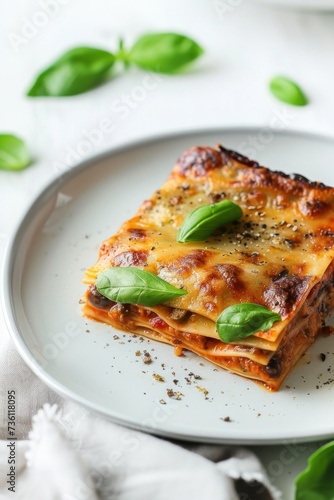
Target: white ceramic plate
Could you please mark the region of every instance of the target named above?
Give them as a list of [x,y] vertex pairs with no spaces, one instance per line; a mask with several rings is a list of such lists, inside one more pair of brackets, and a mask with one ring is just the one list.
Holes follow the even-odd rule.
[[[162,435],[198,441],[240,443],[276,443],[285,440],[308,440],[334,436],[334,338],[319,339],[289,377],[279,393],[269,393],[253,383],[221,370],[189,353],[182,357],[175,357],[170,346],[124,334],[107,326],[82,319],[79,300],[86,288],[81,282],[85,268],[95,262],[100,243],[116,231],[120,223],[134,214],[142,200],[150,196],[164,181],[177,158],[184,149],[195,144],[214,145],[218,142],[253,156],[270,168],[300,173],[312,179],[334,185],[334,141],[316,136],[246,129],[229,129],[184,134],[133,144],[92,159],[71,170],[50,184],[32,204],[18,228],[9,246],[5,264],[3,298],[7,322],[19,352],[35,373],[56,391],[122,424]],[[136,352],[146,350],[152,355],[153,363],[146,366]],[[179,400],[168,398],[166,388],[183,393]],[[153,373],[163,376],[166,382],[155,381]],[[320,361],[319,353],[326,354],[326,361]],[[207,396],[195,386],[206,388]]]

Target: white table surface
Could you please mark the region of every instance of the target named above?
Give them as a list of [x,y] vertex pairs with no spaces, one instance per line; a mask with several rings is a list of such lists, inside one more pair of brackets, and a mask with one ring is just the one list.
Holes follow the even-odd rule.
[[[0,99],[0,131],[18,134],[27,140],[35,159],[34,165],[19,173],[0,172],[0,255],[1,261],[6,243],[20,217],[36,193],[63,168],[69,168],[71,158],[86,134],[101,126],[101,122],[107,119],[112,131],[103,134],[103,138],[88,154],[93,154],[131,140],[171,131],[220,126],[270,125],[271,116],[288,108],[273,99],[267,89],[268,80],[275,74],[285,74],[298,81],[310,98],[310,105],[304,108],[290,108],[286,128],[327,134],[334,137],[334,63],[334,12],[308,12],[270,7],[247,0],[143,0],[136,2],[129,0],[44,0],[48,14],[41,15],[43,0],[17,0],[7,4],[0,21],[2,73]],[[24,94],[36,74],[66,49],[78,45],[100,46],[112,50],[116,48],[118,39],[121,35],[130,44],[138,34],[149,31],[175,31],[191,35],[205,48],[206,54],[185,74],[173,77],[159,76],[141,101],[137,99],[138,86],[146,85],[144,72],[133,69],[95,90],[77,97],[61,99],[27,99]],[[308,455],[318,447],[319,443],[290,445],[254,448],[267,468],[271,481],[283,491],[285,499],[293,498],[293,479],[305,466]],[[6,336],[6,329],[0,314],[0,342]],[[88,157],[81,152],[77,159]],[[122,102],[123,112],[118,108]]]

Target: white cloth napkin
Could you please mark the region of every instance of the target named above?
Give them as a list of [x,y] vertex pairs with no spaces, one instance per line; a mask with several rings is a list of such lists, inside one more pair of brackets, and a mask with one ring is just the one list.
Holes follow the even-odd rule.
[[[1,418],[0,439],[0,499],[13,498],[20,500],[94,500],[102,499],[115,500],[188,500],[226,500],[251,499],[261,500],[280,499],[280,494],[270,484],[258,459],[249,451],[242,448],[213,445],[178,444],[114,424],[59,396],[41,382],[25,364],[10,341],[0,351]],[[9,471],[8,457],[7,390],[15,390],[16,399],[15,494],[8,490],[7,475]]]

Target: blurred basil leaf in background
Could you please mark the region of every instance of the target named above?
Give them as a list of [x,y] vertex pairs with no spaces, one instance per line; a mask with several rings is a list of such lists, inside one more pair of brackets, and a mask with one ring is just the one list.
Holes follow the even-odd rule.
[[90,47],[78,47],[68,51],[40,74],[26,95],[33,97],[40,96],[70,96],[80,94],[92,89],[102,83],[106,78],[115,61],[115,56],[111,53],[107,51]]
[[155,33],[143,35],[139,38],[132,47],[127,56],[128,61],[148,70],[167,74],[176,72],[202,55],[204,51],[195,41],[188,37],[180,34],[172,33]]
[[24,141],[16,136],[9,134],[0,134],[0,169],[15,171],[21,170],[28,166],[31,161],[29,151]]
[[126,49],[121,38],[119,49],[116,55],[107,51],[90,47],[79,47],[69,50],[41,73],[40,73],[27,93],[29,97],[51,96],[56,97],[77,95],[90,90],[102,83],[109,75],[116,60],[124,63],[124,70],[132,63],[146,70],[169,74],[175,73],[199,57],[204,51],[194,40],[183,35],[172,33],[155,33],[141,36],[134,44],[130,50]]
[[292,105],[299,106],[304,106],[308,104],[308,100],[303,91],[296,83],[289,79],[285,77],[281,76],[277,76],[270,81],[269,87],[272,94],[279,100]]
[[316,452],[311,455],[309,459],[307,468],[296,478],[295,483],[296,488],[295,493],[295,500],[329,500],[334,499],[334,441],[332,441],[319,448]]

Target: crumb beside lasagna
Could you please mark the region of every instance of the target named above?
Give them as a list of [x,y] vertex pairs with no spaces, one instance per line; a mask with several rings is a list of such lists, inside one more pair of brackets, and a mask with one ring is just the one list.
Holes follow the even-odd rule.
[[[142,204],[135,216],[123,224],[116,234],[102,243],[96,264],[86,271],[84,282],[89,285],[84,298],[83,314],[87,317],[113,326],[118,329],[134,333],[176,346],[178,355],[185,348],[229,371],[263,384],[269,390],[276,391],[301,356],[321,332],[326,334],[325,319],[334,307],[334,189],[319,182],[311,182],[301,175],[289,175],[267,169],[233,151],[220,146],[216,149],[196,146],[187,150],[181,155],[164,185]],[[153,306],[116,302],[102,295],[95,286],[96,279],[102,272],[115,267],[134,267],[154,274],[169,284],[188,293]],[[224,343],[218,335],[216,323],[219,316],[227,307],[244,303],[258,304],[280,315],[281,320],[276,322],[266,331],[258,331],[244,338]],[[177,242],[177,235],[187,215],[197,207],[218,203],[223,200],[230,200],[242,209],[242,217],[220,227],[203,241]]]

